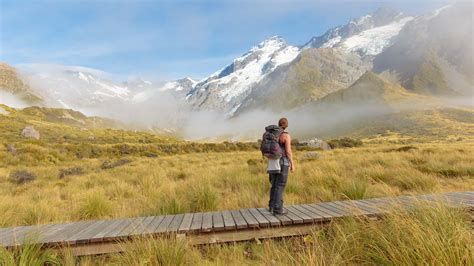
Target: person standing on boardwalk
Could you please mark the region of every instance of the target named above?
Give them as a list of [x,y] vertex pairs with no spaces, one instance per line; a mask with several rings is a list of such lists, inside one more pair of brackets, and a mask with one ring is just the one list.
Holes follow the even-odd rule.
[[283,193],[287,183],[289,170],[292,172],[295,170],[295,166],[292,154],[291,145],[291,137],[288,132],[285,131],[288,126],[288,119],[282,118],[278,121],[278,126],[272,125],[265,128],[266,131],[262,139],[262,143],[261,150],[263,155],[268,158],[268,166],[267,171],[269,174],[269,179],[271,184],[269,206],[269,211],[275,215],[287,214],[287,212],[283,207]]

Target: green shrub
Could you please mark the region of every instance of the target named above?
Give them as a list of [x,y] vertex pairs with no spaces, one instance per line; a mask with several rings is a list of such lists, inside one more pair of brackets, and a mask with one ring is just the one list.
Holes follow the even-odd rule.
[[363,145],[363,142],[360,140],[354,139],[347,137],[346,137],[339,139],[335,139],[328,141],[328,143],[331,147],[332,149],[339,148],[347,148],[358,147]]

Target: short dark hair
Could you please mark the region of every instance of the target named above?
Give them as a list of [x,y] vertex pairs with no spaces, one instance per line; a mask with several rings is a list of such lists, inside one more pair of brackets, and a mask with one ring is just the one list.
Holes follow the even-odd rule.
[[288,126],[288,119],[286,118],[281,118],[278,123],[279,127],[283,127],[281,128],[286,129]]

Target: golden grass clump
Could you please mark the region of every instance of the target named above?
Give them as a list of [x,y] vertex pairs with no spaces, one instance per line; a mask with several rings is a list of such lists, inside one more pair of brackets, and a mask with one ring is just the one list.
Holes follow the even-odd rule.
[[380,221],[361,221],[354,218],[335,223],[326,231],[316,231],[313,235],[315,240],[311,246],[298,256],[298,260],[308,265],[354,265],[359,264],[382,265],[472,265],[474,260],[472,247],[474,243],[470,226],[470,218],[462,211],[450,209],[442,205],[432,206],[421,205],[414,210],[407,210],[399,209]]
[[78,215],[80,219],[93,219],[104,218],[112,215],[113,211],[113,207],[109,201],[106,197],[99,193],[95,193],[86,196],[81,203],[78,211]]

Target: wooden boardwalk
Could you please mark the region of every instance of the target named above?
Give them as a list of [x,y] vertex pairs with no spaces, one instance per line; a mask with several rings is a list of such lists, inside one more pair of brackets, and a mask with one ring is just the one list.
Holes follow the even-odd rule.
[[99,254],[120,251],[119,242],[141,236],[154,236],[173,235],[186,238],[193,244],[217,243],[299,235],[307,234],[317,225],[324,225],[335,219],[351,216],[356,216],[377,218],[396,209],[395,204],[405,208],[411,208],[421,202],[431,204],[446,204],[454,208],[463,208],[469,210],[474,210],[474,191],[415,196],[404,196],[393,198],[377,198],[361,200],[350,200],[286,206],[288,214],[274,217],[266,208],[257,208],[157,216],[104,220],[93,220],[56,224],[0,228],[0,245],[10,249],[29,243],[35,243],[54,248],[68,246],[77,255]]

